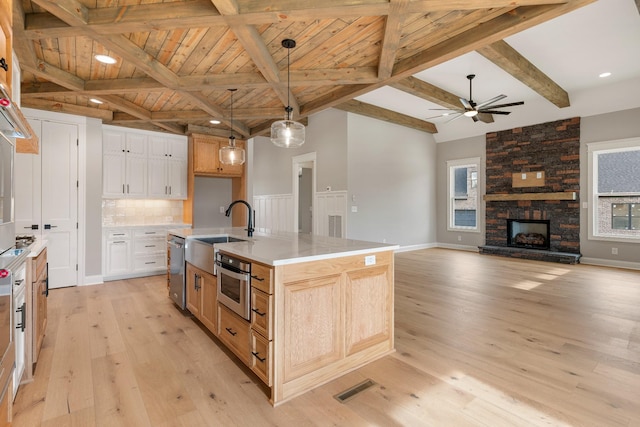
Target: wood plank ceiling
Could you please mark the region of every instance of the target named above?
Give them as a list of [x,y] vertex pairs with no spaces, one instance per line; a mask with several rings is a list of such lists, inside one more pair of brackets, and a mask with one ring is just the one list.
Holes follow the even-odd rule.
[[[21,65],[22,106],[99,118],[109,124],[185,134],[196,132],[229,136],[229,88],[239,89],[234,95],[234,130],[244,138],[267,133],[272,121],[282,119],[288,99],[298,121],[332,106],[430,132],[438,132],[434,124],[356,101],[352,99],[386,84],[449,108],[459,108],[459,97],[411,76],[416,73],[475,50],[560,107],[568,106],[568,94],[501,39],[595,1],[591,0],[322,0],[199,0],[177,1],[147,0],[14,0],[14,49]],[[297,46],[290,51],[291,90],[287,92],[287,50],[280,45],[284,38],[296,39]],[[95,54],[106,54],[118,59],[115,65],[103,65],[94,59]],[[210,118],[222,121],[220,125],[209,124]],[[90,101],[91,97],[104,102],[100,106]]]

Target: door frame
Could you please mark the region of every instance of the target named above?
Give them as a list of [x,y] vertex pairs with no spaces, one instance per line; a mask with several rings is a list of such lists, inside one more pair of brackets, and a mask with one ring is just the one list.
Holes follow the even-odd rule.
[[312,202],[312,225],[311,234],[316,234],[316,228],[315,222],[316,214],[316,173],[317,169],[316,152],[312,152],[305,154],[292,157],[292,182],[293,204],[293,219],[292,231],[297,233],[299,225],[298,217],[299,213],[299,170],[303,165],[307,166],[311,163],[312,175],[312,192],[311,196]]
[[[31,119],[73,125],[77,126],[78,147],[77,154],[77,173],[78,179],[77,192],[77,219],[78,223],[76,248],[77,247],[77,257],[78,269],[76,273],[76,286],[81,286],[87,284],[102,283],[102,276],[87,279],[85,276],[85,252],[86,226],[87,222],[86,213],[86,194],[87,171],[86,162],[88,118],[81,116],[24,108],[23,113],[27,119]],[[102,171],[100,170],[100,176],[102,176]],[[101,123],[99,126],[101,130]]]

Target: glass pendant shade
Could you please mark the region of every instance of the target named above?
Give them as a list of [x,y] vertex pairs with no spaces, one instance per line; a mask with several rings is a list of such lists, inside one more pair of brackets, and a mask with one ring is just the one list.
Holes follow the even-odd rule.
[[[278,147],[289,148],[299,147],[305,143],[305,128],[302,124],[291,119],[291,114],[293,109],[289,104],[285,108],[285,119],[274,122],[271,126],[271,134],[270,138],[272,143]],[[282,40],[282,46],[287,49],[287,98],[290,94],[290,49],[296,46],[296,41],[289,39]]]
[[219,153],[219,160],[222,164],[229,165],[241,165],[245,163],[245,150],[235,145],[235,137],[229,137],[229,145],[220,148]]
[[297,122],[287,119],[274,122],[271,126],[271,140],[274,145],[285,148],[294,148],[303,145],[305,141],[305,126]]
[[241,165],[245,163],[245,150],[240,147],[236,147],[236,139],[233,135],[233,93],[238,89],[228,89],[231,93],[231,111],[230,120],[231,134],[229,138],[229,144],[220,148],[219,151],[219,159],[220,163],[227,165]]

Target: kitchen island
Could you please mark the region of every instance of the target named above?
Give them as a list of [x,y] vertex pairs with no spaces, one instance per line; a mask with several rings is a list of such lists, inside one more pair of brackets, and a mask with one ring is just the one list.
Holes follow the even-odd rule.
[[394,351],[393,320],[394,270],[394,245],[292,233],[263,234],[257,232],[250,238],[242,228],[169,230],[169,233],[188,239],[227,235],[247,241],[215,244],[216,251],[251,263],[250,300],[251,320],[246,320],[215,300],[215,292],[199,292],[211,287],[212,277],[187,264],[187,299],[195,292],[199,293],[198,318],[204,319],[203,324],[246,364],[269,389],[271,404],[277,405]]

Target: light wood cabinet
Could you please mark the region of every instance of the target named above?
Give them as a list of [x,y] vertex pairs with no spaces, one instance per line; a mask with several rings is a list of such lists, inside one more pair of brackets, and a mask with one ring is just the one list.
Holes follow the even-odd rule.
[[219,324],[218,333],[219,338],[229,349],[233,351],[240,360],[248,366],[250,363],[250,325],[247,321],[221,304],[218,304],[218,320]]
[[[204,135],[193,135],[193,147],[194,151],[193,164],[193,170],[196,175],[221,176],[232,177],[240,177],[243,173],[244,165],[224,165],[219,160],[219,149],[228,144],[228,140],[224,138]],[[236,140],[236,146],[244,149],[245,145],[244,141]]]
[[12,0],[3,0],[0,4],[0,81],[6,86],[8,94],[11,94],[12,82]]
[[46,331],[48,317],[47,312],[48,278],[47,248],[43,248],[36,256],[27,258],[26,280],[27,286],[26,291],[27,315],[25,333],[25,370],[23,376],[23,382],[28,382],[32,380],[34,372],[35,365],[38,359]]
[[250,304],[251,314],[251,362],[249,366],[258,377],[270,387],[272,383],[272,347],[273,333],[272,329],[273,321],[273,269],[267,266],[253,262],[252,264],[251,279],[251,300]]
[[34,288],[33,300],[34,330],[33,339],[34,337],[34,362],[37,362],[46,331],[47,322],[48,318],[47,313],[48,281],[48,272],[47,253],[46,248],[38,257],[36,261],[36,267],[37,281],[33,284]]
[[211,274],[188,263],[186,265],[186,307],[191,313],[195,317],[214,334],[218,333],[216,327],[217,323],[217,306],[216,277]]
[[251,331],[251,359],[250,368],[267,386],[272,386],[272,341],[265,338],[253,329]]

